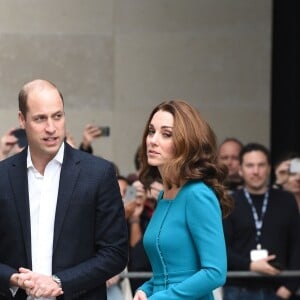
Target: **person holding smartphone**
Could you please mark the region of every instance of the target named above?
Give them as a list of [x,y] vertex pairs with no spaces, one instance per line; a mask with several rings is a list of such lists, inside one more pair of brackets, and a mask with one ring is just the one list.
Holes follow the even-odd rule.
[[88,153],[89,153],[93,154],[93,150],[92,143],[95,139],[102,137],[108,137],[110,134],[110,127],[106,126],[97,126],[89,123],[85,125],[83,133],[82,141],[79,146],[79,149]]
[[[158,180],[153,181],[151,184],[151,189],[146,190],[143,184],[138,179],[131,184],[128,194],[128,201],[125,200],[125,205],[131,205],[133,201],[134,209],[128,217],[129,241],[129,257],[128,270],[132,272],[151,272],[151,266],[143,245],[143,237],[147,227],[155,209],[159,192],[162,190],[162,183]],[[136,289],[147,280],[144,278],[131,278],[130,281],[133,294]],[[131,195],[135,194],[135,199],[131,202],[132,196]]]
[[296,198],[299,209],[300,214],[300,154],[294,152],[290,152],[285,154],[276,162],[274,167],[275,171],[275,183],[273,187],[282,189],[291,192]]
[[[281,157],[275,164],[275,183],[272,187],[285,190],[290,192],[294,195],[298,205],[299,213],[300,217],[300,154],[296,152],[288,152]],[[300,299],[300,284],[298,289],[295,293],[290,299],[293,300]]]

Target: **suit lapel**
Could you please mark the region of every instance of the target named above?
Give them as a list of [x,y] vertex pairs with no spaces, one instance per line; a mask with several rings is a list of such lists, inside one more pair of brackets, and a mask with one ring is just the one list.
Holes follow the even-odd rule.
[[55,219],[54,237],[53,248],[53,252],[54,252],[57,244],[62,227],[65,216],[68,209],[69,205],[72,195],[74,189],[80,172],[79,163],[80,161],[78,157],[76,159],[76,151],[67,144],[65,144],[65,150],[63,162],[61,170],[57,203]]
[[30,212],[29,203],[28,188],[27,165],[27,150],[23,150],[20,154],[16,155],[14,160],[12,162],[11,168],[9,168],[9,173],[8,175],[11,183],[18,215],[21,225],[24,243],[28,262],[30,269],[32,264],[31,259],[31,241],[30,218]]

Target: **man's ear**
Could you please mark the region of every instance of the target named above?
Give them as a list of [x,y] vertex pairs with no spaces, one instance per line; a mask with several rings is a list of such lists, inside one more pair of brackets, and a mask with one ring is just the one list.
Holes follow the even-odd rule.
[[19,126],[24,129],[25,129],[25,117],[21,111],[18,112],[18,116]]

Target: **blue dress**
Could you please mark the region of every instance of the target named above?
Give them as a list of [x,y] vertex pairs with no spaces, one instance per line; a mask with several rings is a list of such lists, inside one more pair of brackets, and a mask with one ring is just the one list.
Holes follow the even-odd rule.
[[200,181],[190,181],[183,186],[173,200],[162,199],[163,193],[160,193],[157,206],[145,233],[144,238],[144,246],[151,263],[153,274],[152,278],[144,283],[139,289],[145,292],[149,300],[182,300],[186,299],[193,300],[213,300],[212,290],[223,285],[226,279],[227,265],[225,242],[223,232],[221,211],[219,202],[211,188]]

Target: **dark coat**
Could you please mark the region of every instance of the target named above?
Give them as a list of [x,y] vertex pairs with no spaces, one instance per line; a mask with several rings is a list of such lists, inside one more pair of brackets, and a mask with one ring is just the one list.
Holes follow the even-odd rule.
[[[61,279],[64,294],[57,299],[68,299],[102,300],[106,299],[106,280],[122,271],[127,264],[128,252],[128,241],[124,210],[114,167],[110,162],[75,149],[66,144],[60,179],[55,218],[53,248],[52,271]],[[31,268],[31,248],[30,217],[26,160],[27,160],[27,148],[20,153],[0,162],[0,299],[12,299],[9,287],[9,279],[13,273],[17,273],[19,267]],[[27,299],[24,291],[19,289],[14,299]]]

